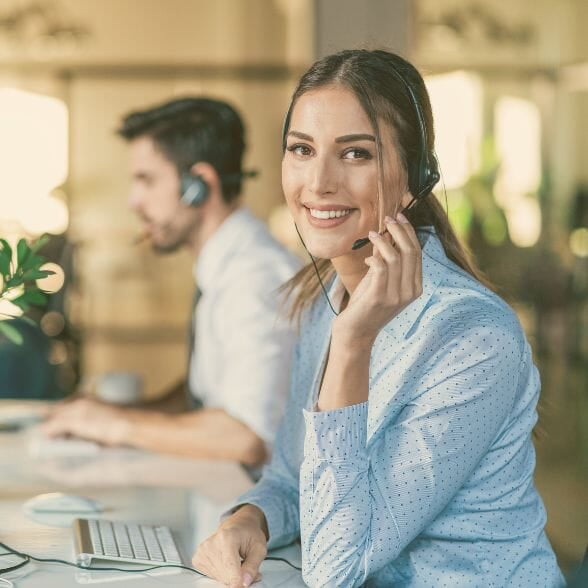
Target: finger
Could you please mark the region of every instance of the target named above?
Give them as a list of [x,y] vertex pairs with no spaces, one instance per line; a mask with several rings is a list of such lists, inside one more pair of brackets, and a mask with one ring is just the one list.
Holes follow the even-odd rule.
[[[372,236],[374,243],[374,249],[379,255],[373,254],[374,262],[370,265],[374,275],[376,276],[377,282],[373,285],[375,289],[375,295],[379,301],[393,304],[397,304],[401,298],[400,287],[401,273],[402,267],[400,254],[391,243],[386,241],[384,237],[378,234]],[[384,262],[385,272],[381,270],[382,267],[380,262]]]
[[208,547],[208,549],[199,548],[192,560],[193,567],[198,571],[208,577],[222,582],[224,578],[222,571],[222,565],[219,566],[214,564],[220,563],[218,556],[218,554],[213,554]]
[[62,411],[67,409],[71,404],[72,400],[67,399],[57,403],[52,406],[48,407],[48,409],[45,415],[45,418],[51,418],[56,415],[61,413]]
[[400,227],[404,229],[406,233],[416,248],[421,249],[421,246],[417,236],[414,228],[408,220],[405,215],[400,212],[396,215],[396,219],[399,223]]
[[[385,298],[386,294],[388,279],[388,266],[383,258],[375,252],[371,257],[366,258],[365,262],[369,267],[368,274],[370,279],[366,289],[366,295],[374,297],[377,302]],[[375,237],[373,231],[370,235],[370,239],[376,239],[379,237]]]
[[239,551],[239,545],[234,539],[229,537],[223,541],[220,559],[222,563],[223,573],[221,579],[232,588],[241,588],[242,584],[241,577],[241,557]]
[[[416,248],[408,233],[404,228],[406,223],[399,223],[387,216],[385,222],[387,229],[396,241],[398,253],[400,257],[400,262],[401,270],[399,284],[399,292],[402,301],[412,301],[418,291],[419,275],[423,276],[421,268],[422,260],[422,256],[420,246]],[[390,288],[395,288],[397,284],[389,283]]]
[[192,558],[192,566],[200,573],[212,578],[216,578],[213,572],[214,567],[203,546],[200,546]]
[[67,435],[70,431],[70,427],[60,419],[54,419],[41,425],[40,424],[40,429],[43,434],[48,437],[52,438]]
[[73,414],[77,411],[83,406],[86,400],[78,398],[67,399],[60,402],[53,406],[48,413],[48,417],[51,418],[57,416],[61,416]]
[[399,213],[398,218],[401,221],[400,226],[404,229],[414,245],[415,249],[417,252],[417,261],[415,273],[415,291],[419,296],[422,292],[423,287],[422,284],[422,247],[413,226],[403,214]]
[[241,566],[242,578],[241,586],[249,586],[254,580],[259,573],[259,568],[267,553],[266,546],[260,543],[254,543],[247,554],[246,557]]
[[391,266],[399,263],[400,259],[399,254],[394,245],[390,240],[390,236],[388,232],[383,235],[373,232],[373,237],[372,239],[374,255],[378,253],[387,264]]

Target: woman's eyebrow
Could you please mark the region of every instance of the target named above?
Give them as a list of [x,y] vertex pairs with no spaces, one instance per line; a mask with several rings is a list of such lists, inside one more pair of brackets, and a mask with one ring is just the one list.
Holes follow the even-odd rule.
[[336,144],[337,143],[351,142],[356,141],[367,140],[375,142],[375,136],[368,134],[363,134],[351,134],[342,136],[335,139]]
[[293,131],[289,131],[287,136],[292,136],[311,142],[313,142],[313,138],[309,135],[296,131],[291,130]]
[[[373,135],[360,133],[356,133],[342,136],[335,139],[335,143],[343,143],[356,141],[367,140],[375,142],[375,138]],[[292,130],[288,132],[288,136],[292,136],[311,142],[315,141],[311,136],[301,132]]]

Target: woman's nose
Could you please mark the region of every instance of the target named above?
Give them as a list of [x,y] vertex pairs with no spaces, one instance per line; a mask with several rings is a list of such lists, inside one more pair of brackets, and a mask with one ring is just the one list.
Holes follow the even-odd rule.
[[316,157],[311,166],[309,181],[309,190],[314,194],[319,195],[331,193],[336,193],[338,185],[337,171],[334,166],[327,157]]

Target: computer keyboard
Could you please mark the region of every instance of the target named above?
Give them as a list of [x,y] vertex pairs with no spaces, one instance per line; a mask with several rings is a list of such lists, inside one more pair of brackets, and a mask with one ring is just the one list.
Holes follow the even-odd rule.
[[93,560],[105,560],[150,565],[184,565],[170,529],[166,526],[153,526],[98,519],[77,519],[73,522],[77,563],[85,567],[89,566]]

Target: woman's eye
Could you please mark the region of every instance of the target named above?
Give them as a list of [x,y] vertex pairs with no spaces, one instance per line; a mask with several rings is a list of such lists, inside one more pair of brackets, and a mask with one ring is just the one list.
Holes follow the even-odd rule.
[[371,159],[371,154],[367,150],[359,148],[349,148],[343,154],[344,159]]
[[296,155],[303,156],[307,156],[311,154],[311,150],[307,145],[299,144],[294,144],[287,147],[287,150],[295,154]]

